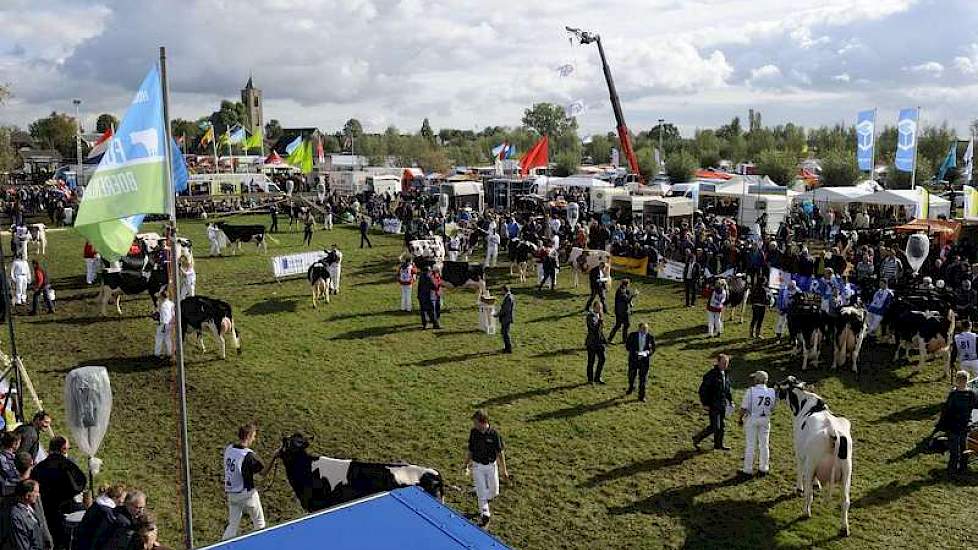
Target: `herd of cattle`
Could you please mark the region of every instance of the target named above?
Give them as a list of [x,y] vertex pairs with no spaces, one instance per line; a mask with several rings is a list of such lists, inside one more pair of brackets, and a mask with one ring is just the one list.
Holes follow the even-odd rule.
[[[395,488],[416,485],[438,498],[444,498],[444,481],[437,470],[409,464],[381,464],[309,455],[309,438],[296,434],[284,438],[274,460],[282,460],[289,482],[304,510],[311,512]],[[852,470],[853,443],[847,419],[833,415],[823,400],[802,382],[791,377],[776,386],[778,398],[788,404],[792,414],[798,490],[804,495],[804,513],[810,516],[814,489],[819,484],[842,485],[842,532],[849,534],[848,510]],[[858,358],[868,331],[868,316],[859,299],[831,315],[824,310],[819,295],[800,293],[795,296],[788,314],[788,330],[802,361],[801,370],[818,366],[823,341],[833,347],[833,369],[851,362],[852,370],[859,373]],[[919,353],[919,367],[934,354],[946,354],[950,369],[950,349],[956,316],[953,298],[939,289],[896,288],[895,296],[882,318],[881,329],[895,344],[895,358],[914,349]],[[103,270],[99,298],[104,316],[106,306],[114,297],[119,314],[119,296],[148,293],[155,302],[168,277],[151,253],[159,238],[144,237],[147,253],[139,257],[129,257]],[[183,335],[194,334],[204,352],[203,332],[209,331],[218,343],[222,359],[226,356],[225,337],[230,337],[237,351],[241,353],[241,338],[234,324],[231,307],[227,302],[201,296],[191,296],[181,300]],[[418,268],[439,267],[445,284],[451,288],[473,288],[481,294],[487,289],[486,270],[482,265],[446,260],[444,244],[439,236],[409,241],[406,250]],[[329,302],[333,269],[341,260],[336,254],[329,253],[310,267],[306,276],[313,289],[314,308],[322,297]],[[510,273],[525,281],[533,259],[539,259],[542,248],[532,241],[509,240]],[[566,259],[577,287],[579,276],[604,263],[610,264],[609,252],[572,248]],[[219,229],[230,243],[255,241],[262,252],[266,247],[264,225],[233,226],[219,223]],[[743,274],[726,275],[728,287],[727,310],[731,314],[739,308],[742,321],[748,285]],[[192,255],[191,242],[182,240],[178,254]]]

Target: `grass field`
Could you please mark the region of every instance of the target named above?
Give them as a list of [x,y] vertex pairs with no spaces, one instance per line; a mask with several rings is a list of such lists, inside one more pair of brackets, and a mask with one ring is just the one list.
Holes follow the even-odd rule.
[[[401,459],[439,469],[450,483],[464,490],[447,492],[447,504],[464,513],[476,512],[475,499],[461,466],[473,408],[486,406],[507,443],[509,468],[515,479],[494,503],[493,533],[517,548],[969,548],[978,547],[978,479],[951,485],[941,475],[946,458],[913,452],[917,443],[930,432],[947,388],[937,361],[915,376],[907,364],[894,364],[887,346],[863,351],[863,378],[822,368],[805,374],[834,411],[851,419],[855,444],[850,539],[838,539],[839,499],[816,498],[813,519],[802,518],[802,500],[795,495],[788,409],[777,411],[772,432],[772,475],[744,483],[733,478],[742,460],[743,435],[735,425],[727,429],[732,453],[692,452],[689,436],[707,422],[695,400],[699,380],[717,351],[730,353],[737,400],[752,371],[764,367],[776,381],[797,371],[799,362],[771,340],[747,340],[747,324],[728,324],[722,339],[706,340],[703,306],[685,309],[677,286],[641,281],[633,323],[649,320],[659,346],[653,363],[648,404],[625,398],[625,353],[622,346],[610,347],[604,387],[589,387],[584,381],[584,287],[571,289],[567,272],[560,274],[558,290],[538,295],[518,283],[514,355],[497,355],[501,340],[479,333],[472,291],[449,292],[441,331],[421,331],[417,315],[398,312],[399,292],[393,279],[401,238],[376,235],[373,249],[359,250],[352,226],[315,234],[314,245],[324,247],[335,241],[345,253],[341,293],[329,305],[313,311],[306,281],[272,282],[268,258],[249,248],[240,257],[208,258],[203,224],[184,223],[180,229],[197,243],[198,293],[230,301],[243,339],[243,355],[220,361],[210,340],[207,355],[188,343],[187,360],[196,544],[217,541],[226,517],[222,494],[220,453],[240,423],[256,418],[262,427],[256,450],[268,460],[282,435],[296,431],[314,435],[314,450],[324,455],[385,461]],[[123,301],[124,316],[100,317],[83,279],[82,240],[72,232],[49,233],[49,266],[58,296],[57,314],[17,318],[18,349],[59,429],[64,374],[78,365],[105,365],[111,373],[115,399],[112,422],[101,453],[107,464],[99,481],[125,481],[146,489],[167,543],[179,545],[178,455],[171,368],[150,360],[154,328],[147,296]],[[301,513],[281,472],[262,498],[271,524],[298,517]],[[300,233],[282,234],[269,254],[301,252]],[[507,267],[492,272],[493,288],[509,279]],[[770,314],[764,331],[771,337],[774,323]]]

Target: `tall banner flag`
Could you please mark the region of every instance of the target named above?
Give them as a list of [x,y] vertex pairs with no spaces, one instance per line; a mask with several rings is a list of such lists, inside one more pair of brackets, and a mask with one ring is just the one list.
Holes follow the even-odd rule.
[[858,115],[856,128],[857,148],[857,160],[860,171],[872,171],[874,167],[875,129],[875,122],[876,110],[860,111]]
[[200,141],[200,146],[203,147],[210,143],[214,141],[214,126],[209,126],[207,130],[202,137]]
[[286,145],[285,152],[287,155],[291,155],[297,147],[298,148],[302,143],[302,138],[299,134],[293,141]]
[[523,174],[528,174],[532,168],[540,167],[546,168],[548,165],[548,136],[543,136],[524,156],[520,161],[520,169]]
[[252,149],[261,149],[263,144],[263,138],[261,129],[258,129],[255,133],[248,137],[244,141],[244,147],[249,150]]
[[964,201],[964,219],[978,219],[978,191],[976,188],[969,185],[963,185]]
[[917,210],[914,216],[919,219],[929,219],[929,204],[930,194],[924,186],[917,187],[918,195],[918,201]]
[[94,164],[94,159],[101,157],[105,152],[108,146],[108,144],[114,133],[113,129],[110,127],[99,137],[92,147],[86,158],[86,162],[91,160]]
[[298,168],[304,173],[308,173],[312,171],[313,156],[311,139],[302,142],[298,147],[294,148],[292,153],[288,156],[287,161],[289,164]]
[[916,136],[918,124],[919,108],[902,109],[899,114],[899,120],[897,125],[898,135],[897,148],[895,158],[895,166],[897,170],[904,172],[914,172],[915,157],[917,142]]
[[963,177],[965,182],[970,182],[972,178],[973,168],[974,140],[973,138],[968,142],[968,146],[962,158],[964,165],[962,172]]
[[937,180],[940,181],[944,180],[948,170],[956,167],[956,150],[957,140],[951,142],[951,144],[948,152],[940,167]]
[[[114,261],[127,252],[144,215],[152,213],[166,214],[168,186],[164,162],[166,154],[161,87],[158,69],[154,67],[145,78],[117,130],[106,147],[106,151],[84,193],[75,224],[76,230],[88,239],[105,260]],[[187,171],[181,155],[175,155],[171,162],[174,180],[178,191],[187,188]]]
[[235,129],[230,131],[229,138],[229,142],[232,144],[236,144],[242,142],[246,139],[246,133],[243,127],[237,126]]

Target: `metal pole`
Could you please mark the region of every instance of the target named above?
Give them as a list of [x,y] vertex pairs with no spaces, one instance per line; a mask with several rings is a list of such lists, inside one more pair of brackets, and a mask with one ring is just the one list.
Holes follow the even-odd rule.
[[[663,140],[663,129],[664,119],[658,119],[659,129],[659,148],[660,164],[664,164],[663,159],[664,161]],[[656,166],[659,173],[663,172],[662,166]]]
[[80,107],[82,100],[78,98],[71,100],[75,107],[76,115],[76,155],[77,161],[76,186],[83,186],[83,173],[81,135],[82,129],[80,115]]
[[24,422],[23,409],[23,391],[21,373],[19,366],[19,359],[17,351],[15,333],[13,319],[13,309],[10,298],[4,252],[3,251],[2,239],[0,239],[0,292],[3,296],[2,298],[7,319],[6,318],[10,341],[10,345],[11,359],[15,374],[14,375],[15,385],[17,392],[17,397],[14,401],[14,407],[15,415],[19,421]]
[[[919,144],[917,140],[918,131],[920,127],[920,119],[921,107],[917,106],[917,118],[914,136],[914,150],[912,163],[911,180],[911,189],[915,190],[915,181],[917,157],[917,153]],[[929,210],[929,204],[928,206],[928,212]]]
[[871,157],[870,177],[870,181],[875,182],[875,155],[877,147],[876,146],[876,132],[877,122],[878,108],[874,108],[873,123],[873,142]]
[[167,207],[170,219],[168,238],[170,245],[169,275],[171,284],[169,293],[173,296],[175,308],[174,329],[175,352],[174,359],[176,363],[179,400],[179,426],[181,446],[183,497],[183,511],[185,523],[185,546],[187,550],[193,550],[193,525],[187,403],[186,394],[186,378],[183,349],[182,316],[179,294],[179,276],[177,264],[178,252],[176,236],[177,228],[175,202],[175,188],[171,167],[172,151],[168,99],[168,89],[165,47],[160,47],[160,69],[163,105],[164,139],[166,153],[164,171],[168,188],[167,197]]

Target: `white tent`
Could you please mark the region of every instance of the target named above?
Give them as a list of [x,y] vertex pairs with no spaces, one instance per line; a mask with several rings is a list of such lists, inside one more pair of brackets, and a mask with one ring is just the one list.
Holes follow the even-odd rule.
[[824,187],[818,188],[811,192],[802,194],[797,197],[801,200],[810,200],[821,203],[835,203],[846,204],[854,202],[863,202],[862,199],[873,194],[873,191],[864,187],[856,186],[846,186],[842,187]]
[[[888,206],[902,206],[907,208],[909,218],[915,218],[920,191],[905,189],[903,190],[889,190],[876,192],[857,201],[861,203]],[[935,219],[941,216],[950,217],[950,202],[934,194],[929,194],[929,218]]]

